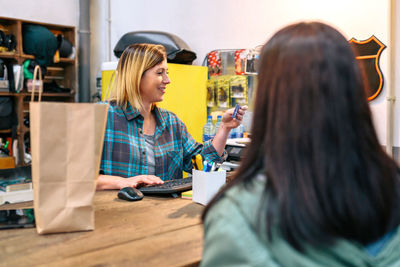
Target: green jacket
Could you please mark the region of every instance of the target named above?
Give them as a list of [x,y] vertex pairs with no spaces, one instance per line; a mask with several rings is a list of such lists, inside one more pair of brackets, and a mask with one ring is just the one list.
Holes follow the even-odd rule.
[[[338,240],[334,246],[323,249],[305,245],[305,253],[300,253],[279,236],[270,242],[266,237],[265,225],[259,224],[257,212],[265,183],[264,177],[260,175],[254,182],[250,188],[246,189],[241,185],[234,186],[227,191],[224,197],[219,200],[209,211],[204,222],[204,246],[201,266],[283,266],[287,267],[294,266],[305,266],[309,267],[318,266],[372,266],[377,267],[400,266],[400,227],[398,227],[391,239],[383,248],[376,257],[370,256],[363,245],[345,240]],[[273,228],[274,236],[278,232]]]

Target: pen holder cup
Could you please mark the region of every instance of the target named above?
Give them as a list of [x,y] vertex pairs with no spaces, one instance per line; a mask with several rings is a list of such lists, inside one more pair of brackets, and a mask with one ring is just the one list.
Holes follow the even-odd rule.
[[226,171],[222,171],[206,172],[197,170],[193,170],[192,177],[192,185],[193,195],[192,199],[193,201],[203,205],[207,205],[210,200],[214,197],[219,190],[226,182]]

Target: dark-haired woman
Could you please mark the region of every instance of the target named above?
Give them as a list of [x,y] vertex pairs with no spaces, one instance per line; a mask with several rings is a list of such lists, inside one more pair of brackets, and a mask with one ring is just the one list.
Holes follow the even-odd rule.
[[207,207],[203,216],[205,237],[202,266],[400,266],[400,178],[398,165],[381,149],[373,126],[360,71],[348,42],[338,31],[321,22],[291,24],[278,32],[264,45],[260,59],[259,78],[253,120],[252,141],[236,177]]

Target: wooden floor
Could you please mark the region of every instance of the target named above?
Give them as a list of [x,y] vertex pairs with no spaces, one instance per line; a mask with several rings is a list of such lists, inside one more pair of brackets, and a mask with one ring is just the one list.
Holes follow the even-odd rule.
[[[3,230],[0,231],[0,266],[33,266],[37,265],[50,266],[196,266],[201,260],[203,231],[200,216],[204,206],[194,203],[190,200],[166,197],[146,197],[142,200],[137,202],[127,202],[116,198],[117,190],[95,192],[95,231],[42,235],[38,235],[35,228]],[[19,208],[30,204],[2,205],[0,209],[9,208]]]

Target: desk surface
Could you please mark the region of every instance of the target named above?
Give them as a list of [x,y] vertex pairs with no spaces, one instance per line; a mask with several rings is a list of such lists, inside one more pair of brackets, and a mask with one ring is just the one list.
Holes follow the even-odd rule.
[[[153,197],[146,196],[142,201],[130,202],[119,200],[116,196],[117,190],[96,192],[94,201],[95,209],[95,230],[93,231],[58,234],[38,235],[35,228],[0,230],[0,266],[27,266],[38,265],[67,266],[170,266],[197,265],[201,258],[203,233],[200,215],[204,207],[189,200],[179,198]],[[20,208],[28,204],[3,205],[0,209],[9,208]]]

